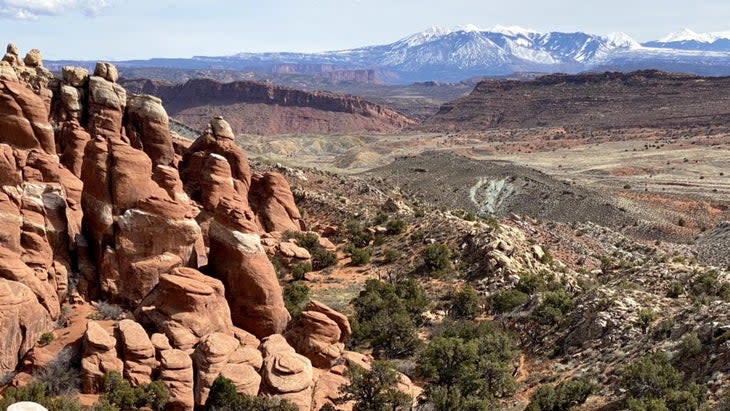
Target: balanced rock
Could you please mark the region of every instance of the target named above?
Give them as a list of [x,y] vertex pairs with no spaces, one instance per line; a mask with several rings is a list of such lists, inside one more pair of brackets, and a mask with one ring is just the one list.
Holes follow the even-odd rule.
[[108,372],[115,371],[121,374],[123,370],[123,362],[117,357],[116,346],[116,339],[109,334],[101,325],[93,321],[89,321],[82,342],[82,355],[81,368],[82,392],[86,394],[90,394],[98,392],[102,387],[104,375]]
[[64,66],[62,69],[62,77],[64,84],[74,87],[83,87],[88,80],[89,74],[88,70],[84,68],[71,66]]
[[280,232],[291,231],[300,231],[305,229],[301,215],[294,201],[290,186],[286,179],[280,173],[253,174],[251,189],[249,193],[249,201],[263,227],[264,231],[269,232],[276,231]]
[[316,301],[311,301],[304,308],[299,319],[286,334],[287,340],[297,351],[311,360],[314,366],[321,368],[329,368],[336,364],[345,351],[344,343],[349,337],[351,333],[351,328],[347,317]]
[[125,126],[127,136],[130,140],[132,146],[145,152],[152,161],[153,167],[160,165],[169,166],[174,164],[175,155],[169,128],[169,119],[160,99],[149,95],[135,95],[129,97],[127,101],[127,120]]
[[291,401],[302,410],[307,410],[311,409],[313,376],[313,368],[309,359],[295,352],[282,335],[274,334],[264,339],[262,343],[262,350],[264,354],[264,359],[262,371],[263,380],[262,387],[262,392],[267,395]]
[[28,67],[42,67],[43,65],[42,58],[40,50],[36,49],[31,49],[26,55],[24,59],[24,64]]
[[146,332],[142,326],[133,320],[126,319],[119,322],[117,327],[119,340],[121,344],[121,350],[124,363],[124,377],[134,386],[151,383],[152,379],[152,372],[157,366],[157,362],[155,357],[156,351]]
[[257,395],[262,377],[250,362],[251,356],[237,338],[222,333],[213,333],[202,339],[192,356],[196,371],[195,400],[197,405],[204,405],[207,399],[214,381],[220,375],[230,379],[236,387],[238,393],[249,395]]
[[112,83],[116,83],[119,78],[117,67],[112,64],[104,62],[98,62],[95,67],[94,76],[99,76]]
[[160,275],[159,282],[148,296],[144,299],[135,313],[135,317],[143,323],[165,334],[174,348],[186,351],[192,350],[202,338],[210,334],[217,333],[233,336],[234,334],[230,311],[226,302],[224,287],[220,281],[205,275],[192,268],[176,268],[169,273]]
[[160,379],[168,388],[170,392],[170,399],[165,409],[176,411],[192,411],[195,405],[194,398],[194,373],[192,360],[186,352],[174,349],[170,349],[161,352],[160,357]]

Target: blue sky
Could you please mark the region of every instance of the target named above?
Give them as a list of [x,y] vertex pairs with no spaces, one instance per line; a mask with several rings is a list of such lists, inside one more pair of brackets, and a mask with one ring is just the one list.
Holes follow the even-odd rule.
[[585,31],[598,34],[623,31],[640,41],[656,39],[685,27],[701,32],[730,30],[730,1],[724,0],[641,0],[605,0],[598,2],[583,0],[534,0],[512,1],[471,0],[134,0],[0,0],[0,42],[16,42],[20,49],[40,48],[45,58],[123,59],[157,57],[188,57],[194,55],[225,55],[243,51],[322,51],[391,42],[436,24],[447,27],[472,23],[485,29],[495,25],[517,25],[543,31]]

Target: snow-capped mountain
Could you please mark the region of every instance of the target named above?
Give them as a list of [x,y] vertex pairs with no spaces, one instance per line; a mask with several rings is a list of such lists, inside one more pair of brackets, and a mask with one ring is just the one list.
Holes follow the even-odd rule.
[[659,40],[648,42],[644,44],[647,47],[680,50],[690,50],[724,52],[730,52],[730,31],[701,33],[698,33],[690,29],[686,28],[671,34]]
[[557,71],[576,72],[604,62],[613,52],[641,48],[640,44],[627,35],[621,33],[609,36],[600,36],[583,33],[543,33],[515,26],[496,26],[490,29],[481,29],[473,24],[449,29],[436,26],[386,45],[364,47],[355,49],[311,54],[295,53],[241,53],[227,58],[242,64],[247,63],[258,66],[264,64],[330,64],[344,68],[373,68],[386,69],[396,72],[401,81],[442,80],[460,80],[470,76],[510,74],[519,71]]
[[592,70],[616,70],[623,71],[645,69],[686,72],[704,75],[730,75],[730,32],[698,33],[688,29],[673,33],[659,40],[641,44],[625,33],[615,33],[603,36],[580,32],[541,32],[516,26],[495,26],[489,29],[481,29],[473,24],[452,28],[435,26],[392,43],[345,50],[315,53],[270,52],[266,53],[241,53],[230,56],[208,57],[200,56],[189,59],[155,59],[139,61],[117,62],[121,67],[166,67],[190,69],[224,69],[276,73],[314,74],[339,70],[373,70],[379,78],[392,83],[407,83],[417,81],[458,81],[477,76],[499,76],[522,72],[552,73],[557,72],[574,73]]

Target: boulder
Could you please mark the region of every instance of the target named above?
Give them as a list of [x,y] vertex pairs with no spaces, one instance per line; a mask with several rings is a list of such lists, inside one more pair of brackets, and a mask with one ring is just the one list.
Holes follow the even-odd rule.
[[116,83],[119,78],[118,70],[115,65],[105,62],[98,62],[95,67],[94,76],[98,76],[112,83]]
[[118,358],[116,350],[116,339],[109,334],[101,325],[94,321],[89,321],[82,342],[81,378],[82,382],[82,393],[89,394],[97,393],[102,387],[104,375],[108,372],[115,371],[121,374],[123,371],[123,362]]
[[210,266],[223,281],[226,287],[226,294],[231,310],[233,323],[260,338],[283,331],[291,317],[284,306],[283,295],[275,271],[262,246],[258,234],[242,231],[240,227],[233,227],[223,224],[217,219],[211,222],[209,232],[210,252],[209,256]]
[[304,307],[299,319],[286,333],[287,340],[297,351],[311,360],[313,365],[319,368],[329,368],[335,365],[345,352],[344,342],[348,339],[351,333],[350,325],[346,316],[333,310],[320,302],[312,301]]
[[170,392],[170,399],[165,409],[176,411],[192,411],[195,405],[194,396],[194,373],[192,360],[186,352],[174,349],[171,349],[160,352],[160,374],[159,378],[168,388]]
[[53,322],[49,314],[39,302],[32,291],[26,286],[21,283],[0,278],[0,331],[4,337],[0,341],[0,375],[6,375],[15,370],[18,364],[18,359],[24,357],[29,350],[34,346],[42,334],[53,329]]
[[250,354],[246,353],[239,340],[234,337],[220,333],[213,333],[202,339],[192,356],[196,371],[195,378],[195,400],[198,405],[204,405],[214,381],[220,375],[230,379],[236,387],[238,393],[257,396],[261,379],[257,371],[247,360],[251,358]]
[[210,334],[217,333],[233,336],[234,332],[229,308],[225,298],[225,291],[221,282],[190,268],[176,268],[169,273],[160,275],[159,282],[141,303],[134,316],[142,323],[166,335],[174,348],[190,352],[202,338]]
[[24,150],[36,148],[41,149],[49,154],[55,154],[55,144],[53,130],[48,121],[49,108],[43,98],[19,82],[0,80],[0,142],[7,144],[15,148]]
[[156,351],[146,332],[142,326],[133,320],[126,319],[119,322],[117,328],[118,340],[120,341],[122,357],[124,362],[124,377],[134,386],[151,383],[152,379],[152,372],[157,366],[156,355]]
[[88,70],[84,68],[71,66],[64,66],[62,69],[62,77],[64,84],[73,87],[81,87],[85,86],[88,80],[89,74]]
[[262,343],[262,350],[264,354],[264,359],[262,371],[262,394],[290,401],[296,405],[302,410],[311,410],[313,377],[313,368],[309,359],[295,352],[282,335],[274,334],[264,339]]
[[160,165],[169,166],[174,164],[175,156],[170,133],[168,116],[159,98],[148,95],[134,95],[127,98],[127,116],[125,125],[126,133],[133,147],[144,151],[152,161],[153,167]]
[[42,56],[40,50],[36,49],[31,49],[25,56],[23,61],[26,67],[42,67],[43,65]]
[[277,173],[253,174],[249,197],[249,201],[262,226],[264,231],[269,232],[301,231],[305,228],[301,215],[296,205],[288,182],[281,174]]

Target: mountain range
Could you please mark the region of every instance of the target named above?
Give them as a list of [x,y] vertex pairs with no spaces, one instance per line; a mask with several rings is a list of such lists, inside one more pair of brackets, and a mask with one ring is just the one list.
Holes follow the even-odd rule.
[[499,76],[526,72],[549,73],[574,73],[597,70],[610,70],[625,71],[641,69],[653,69],[685,72],[703,75],[730,75],[730,32],[699,33],[686,29],[669,35],[659,40],[640,43],[625,33],[616,33],[604,36],[580,32],[569,33],[555,32],[543,33],[515,26],[497,26],[487,30],[471,25],[448,29],[436,26],[389,44],[369,46],[346,50],[314,53],[271,52],[261,53],[241,53],[229,56],[198,56],[188,59],[155,59],[118,62],[121,67],[168,67],[182,69],[221,69],[276,73],[307,74],[348,70],[373,70],[383,81],[391,83],[405,83],[421,81],[458,81],[475,76]]

